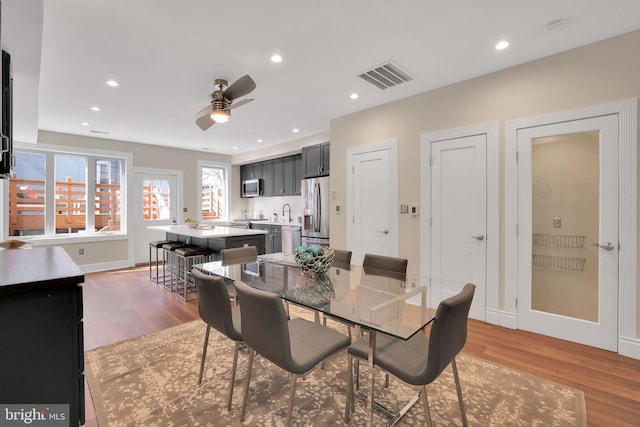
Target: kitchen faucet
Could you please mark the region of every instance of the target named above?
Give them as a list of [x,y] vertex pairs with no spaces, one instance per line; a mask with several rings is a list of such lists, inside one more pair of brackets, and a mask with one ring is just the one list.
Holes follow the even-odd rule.
[[[287,203],[283,205],[283,211],[282,213],[283,217],[283,221],[287,222],[291,222],[291,206]],[[286,221],[285,216],[285,210],[288,206],[288,221]]]

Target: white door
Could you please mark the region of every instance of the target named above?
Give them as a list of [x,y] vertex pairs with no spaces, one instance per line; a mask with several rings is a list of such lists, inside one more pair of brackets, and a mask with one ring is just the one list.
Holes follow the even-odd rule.
[[365,253],[372,253],[382,255],[397,256],[397,216],[395,207],[397,198],[397,155],[395,149],[395,143],[366,146],[350,153],[349,161],[351,170],[351,192],[348,225],[351,237],[348,246],[352,251],[352,264],[362,264]]
[[135,263],[140,264],[149,262],[149,242],[155,240],[162,240],[166,237],[164,232],[149,230],[147,226],[170,225],[174,220],[178,221],[178,209],[179,201],[178,176],[173,174],[140,172],[135,172],[135,188],[134,197],[136,198],[134,215],[135,233]]
[[430,149],[430,231],[430,259],[427,267],[431,281],[433,301],[440,301],[460,292],[465,283],[472,283],[477,286],[469,316],[481,320],[485,320],[485,294],[487,266],[487,201],[486,152],[487,138],[486,134],[482,134],[430,142]]
[[618,115],[598,117],[519,129],[517,135],[518,172],[517,258],[518,262],[516,311],[518,328],[610,350],[617,350],[618,278],[619,237],[618,231]]

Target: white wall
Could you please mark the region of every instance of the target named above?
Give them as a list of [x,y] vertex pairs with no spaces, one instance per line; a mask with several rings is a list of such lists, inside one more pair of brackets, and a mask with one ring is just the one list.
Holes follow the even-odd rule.
[[[627,34],[501,71],[332,120],[331,125],[331,187],[336,190],[336,198],[332,202],[332,211],[336,204],[346,206],[346,153],[350,147],[393,139],[399,140],[399,204],[410,203],[420,200],[420,134],[498,120],[501,124],[500,133],[500,243],[500,308],[504,307],[504,176],[504,123],[509,120],[640,97],[640,56],[636,53],[640,42],[640,30]],[[399,256],[408,258],[410,271],[418,272],[421,258],[419,217],[399,215]],[[346,245],[347,225],[345,216],[333,215],[331,225],[331,240],[338,248]],[[640,307],[640,291],[636,304]]]

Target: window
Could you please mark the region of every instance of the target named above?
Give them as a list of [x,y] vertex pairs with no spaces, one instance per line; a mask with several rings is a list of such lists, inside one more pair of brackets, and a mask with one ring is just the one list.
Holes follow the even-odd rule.
[[228,167],[222,165],[200,164],[201,192],[201,198],[200,202],[201,216],[203,220],[216,220],[227,219],[228,215]]
[[58,235],[90,234],[121,231],[122,219],[121,204],[124,159],[73,153],[73,154],[39,150],[15,149],[14,153],[15,157],[15,166],[9,182],[9,236],[52,237]]
[[143,220],[169,220],[171,216],[171,182],[166,179],[152,179],[144,181],[142,192],[143,198]]

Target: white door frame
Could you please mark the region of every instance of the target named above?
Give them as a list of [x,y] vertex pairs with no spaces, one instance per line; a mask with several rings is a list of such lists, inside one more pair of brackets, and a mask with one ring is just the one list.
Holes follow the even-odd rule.
[[393,256],[398,256],[398,148],[398,140],[394,139],[375,143],[352,147],[347,150],[347,199],[347,247],[351,248],[355,240],[354,235],[355,230],[352,223],[348,219],[352,217],[354,210],[355,196],[353,192],[354,179],[352,171],[354,167],[354,157],[357,155],[376,151],[389,150],[389,186],[390,190],[389,205],[389,233],[396,238],[389,239],[389,253]]
[[519,129],[614,114],[619,116],[619,167],[618,171],[619,187],[619,232],[620,240],[618,285],[619,289],[618,310],[618,354],[640,359],[640,339],[636,338],[637,294],[636,264],[637,258],[637,141],[637,99],[627,100],[509,121],[505,125],[505,296],[503,317],[512,319],[513,326],[517,326],[516,311],[517,279],[517,242],[518,195],[517,172],[517,135]]
[[486,135],[486,175],[487,179],[486,192],[487,225],[486,234],[486,284],[485,307],[485,321],[489,323],[500,324],[499,295],[499,220],[500,216],[499,203],[499,121],[494,121],[485,123],[421,134],[421,204],[422,208],[420,221],[421,234],[420,239],[421,257],[420,274],[426,274],[429,270],[428,261],[430,257],[431,227],[429,226],[431,206],[431,183],[430,144],[437,141],[479,135]]
[[[176,198],[177,205],[176,207],[177,217],[176,219],[178,223],[182,223],[182,207],[184,206],[183,171],[178,170],[142,167],[133,167],[133,178],[132,183],[136,189],[132,192],[133,202],[133,212],[129,212],[132,225],[142,214],[142,196],[141,189],[136,185],[137,181],[138,175],[143,174],[153,174],[163,176],[169,175],[176,176],[177,189],[179,193]],[[135,265],[135,251],[136,246],[139,242],[135,242],[136,236],[135,230],[131,227],[129,234],[130,238],[129,253],[129,265]]]

